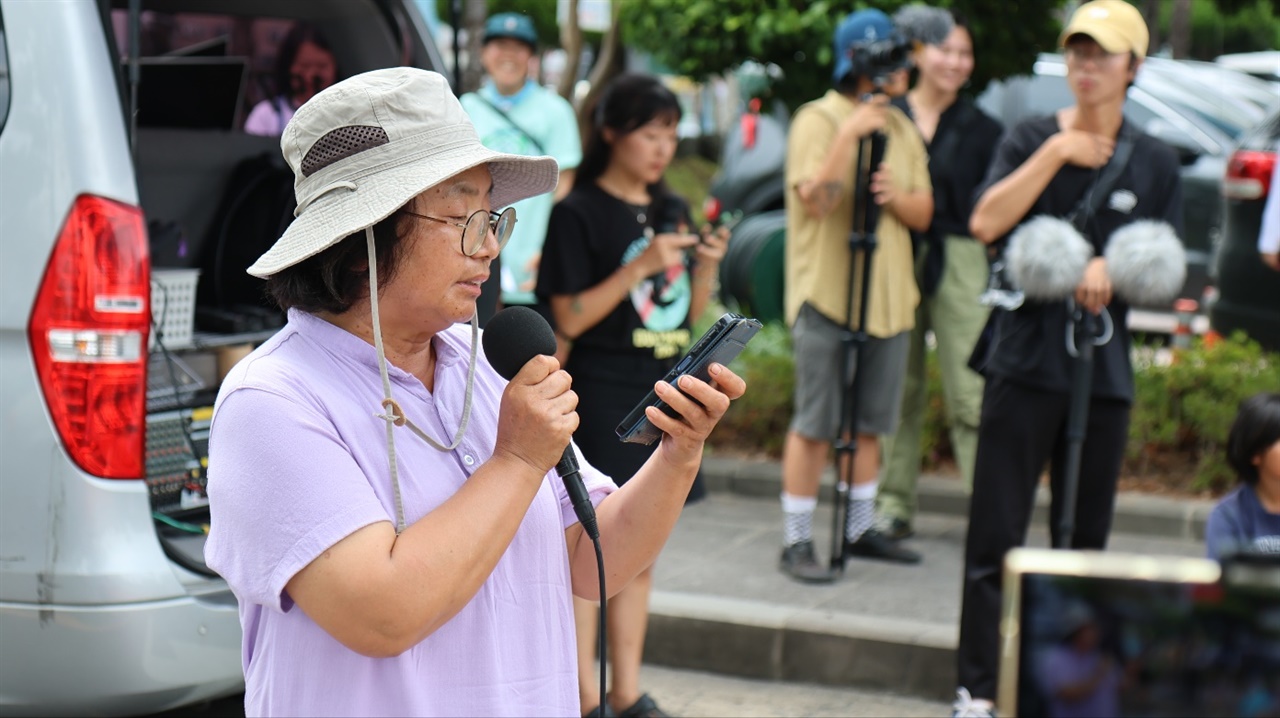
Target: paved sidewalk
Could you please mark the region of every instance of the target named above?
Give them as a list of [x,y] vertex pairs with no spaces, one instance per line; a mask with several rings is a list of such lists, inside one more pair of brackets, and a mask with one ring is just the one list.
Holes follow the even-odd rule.
[[[712,489],[707,499],[687,508],[657,565],[645,662],[747,677],[883,689],[934,700],[950,700],[954,690],[954,654],[958,633],[961,561],[966,527],[965,500],[957,482],[936,478],[923,481],[920,501],[926,511],[916,519],[917,536],[907,543],[925,556],[921,565],[908,567],[851,558],[843,578],[832,585],[803,585],[790,580],[777,569],[780,544],[779,474],[777,464],[710,461],[704,471]],[[1209,502],[1181,502],[1151,497],[1123,496],[1110,550],[1158,555],[1203,556],[1201,536]],[[830,551],[831,515],[829,503],[822,503],[814,520],[821,560]],[[1047,530],[1042,517],[1033,523],[1029,545],[1047,546]]]

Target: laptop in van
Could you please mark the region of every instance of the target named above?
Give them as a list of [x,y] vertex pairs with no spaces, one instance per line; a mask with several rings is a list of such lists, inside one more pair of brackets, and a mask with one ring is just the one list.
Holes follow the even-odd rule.
[[997,713],[1002,716],[1280,716],[1280,564],[1276,557],[1228,561],[1097,552],[1018,548],[1006,555]]
[[248,74],[248,63],[245,57],[225,57],[196,54],[189,55],[146,57],[140,58],[137,115],[139,127],[219,130],[230,131],[236,128],[240,116]]

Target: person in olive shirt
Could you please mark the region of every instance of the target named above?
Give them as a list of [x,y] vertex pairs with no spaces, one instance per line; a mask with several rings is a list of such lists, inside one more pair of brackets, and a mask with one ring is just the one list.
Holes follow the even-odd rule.
[[[785,176],[787,232],[785,279],[785,312],[792,331],[795,359],[795,409],[783,450],[783,549],[778,567],[791,578],[805,582],[832,582],[836,574],[815,559],[811,525],[821,476],[841,427],[842,390],[850,390],[852,375],[840,375],[846,328],[865,329],[869,337],[849,363],[859,374],[858,415],[850,428],[856,439],[846,525],[846,555],[908,563],[919,562],[919,556],[885,537],[873,527],[876,483],[880,466],[879,436],[893,431],[897,425],[909,336],[919,296],[913,276],[910,230],[927,229],[934,210],[926,157],[920,134],[901,111],[889,105],[890,96],[905,93],[908,79],[905,65],[889,73],[871,66],[872,49],[892,40],[896,34],[888,17],[878,10],[863,10],[846,17],[835,33],[834,89],[799,108],[789,129]],[[862,256],[851,262],[849,238],[854,228],[857,161],[862,138],[881,130],[887,138],[882,164],[869,169],[870,191],[881,212],[875,230],[877,245],[872,255],[865,327],[858,327],[861,307],[849,311],[849,297],[861,298]]]
[[959,94],[974,70],[974,42],[966,19],[952,11],[953,30],[939,43],[922,45],[914,54],[918,77],[915,87],[892,102],[914,122],[927,145],[934,200],[933,221],[925,232],[913,233],[916,251],[916,278],[922,295],[911,334],[900,421],[896,432],[885,439],[886,467],[876,500],[880,527],[891,539],[905,539],[913,533],[912,524],[917,508],[917,482],[921,469],[921,440],[927,397],[925,374],[926,333],[933,333],[952,451],[966,490],[971,489],[982,398],[982,377],[968,367],[968,360],[986,322],[989,310],[978,301],[988,282],[987,247],[969,236],[968,226],[976,188],[982,183],[1002,132],[1001,125]]
[[[1066,341],[1072,322],[1072,304],[1115,324],[1110,339],[1096,347],[1070,548],[1105,549],[1111,524],[1118,478],[1125,451],[1134,386],[1125,300],[1114,295],[1104,250],[1115,230],[1140,220],[1163,221],[1181,236],[1181,184],[1178,157],[1169,146],[1135,128],[1123,115],[1125,98],[1145,55],[1149,36],[1142,16],[1124,0],[1093,0],[1077,9],[1061,36],[1074,105],[1047,116],[1031,118],[1012,128],[1001,143],[970,220],[973,236],[989,244],[1003,238],[1025,221],[1042,215],[1062,219],[1082,211],[1075,221],[1095,252],[1071,298],[1057,301],[1025,301],[1018,309],[996,312],[993,345],[985,355],[985,387],[966,542],[955,715],[991,715],[997,680],[1003,559],[1008,550],[1025,542],[1035,493],[1044,465],[1050,465],[1052,545],[1059,545],[1061,499],[1070,444],[1067,429],[1074,361]],[[1113,184],[1090,211],[1092,188],[1121,140],[1133,147]]]

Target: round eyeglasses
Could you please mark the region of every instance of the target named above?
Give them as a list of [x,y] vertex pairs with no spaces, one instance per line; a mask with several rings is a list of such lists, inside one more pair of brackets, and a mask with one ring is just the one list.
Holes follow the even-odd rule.
[[473,256],[483,248],[489,231],[493,232],[497,239],[500,252],[510,238],[517,220],[515,207],[508,207],[500,213],[483,210],[478,210],[469,216],[464,224],[407,210],[403,212],[412,216],[452,226],[461,228],[460,249],[465,256]]

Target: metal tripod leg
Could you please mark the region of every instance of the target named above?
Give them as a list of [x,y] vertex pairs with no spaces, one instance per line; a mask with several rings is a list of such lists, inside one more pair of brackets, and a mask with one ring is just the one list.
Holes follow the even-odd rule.
[[832,544],[830,556],[830,566],[833,574],[842,575],[845,565],[845,549],[848,543],[847,518],[848,492],[852,489],[857,448],[857,421],[862,369],[861,351],[867,340],[866,327],[872,260],[877,243],[874,231],[879,212],[870,191],[870,175],[884,155],[885,136],[879,132],[861,139],[856,163],[854,227],[849,236],[850,260],[845,318],[853,317],[855,283],[854,278],[860,256],[863,261],[859,285],[860,297],[856,329],[846,329],[842,337],[839,361],[841,382],[849,372],[849,361],[853,362],[853,375],[850,384],[842,385],[840,423],[834,442],[836,469],[836,480],[834,490]]

